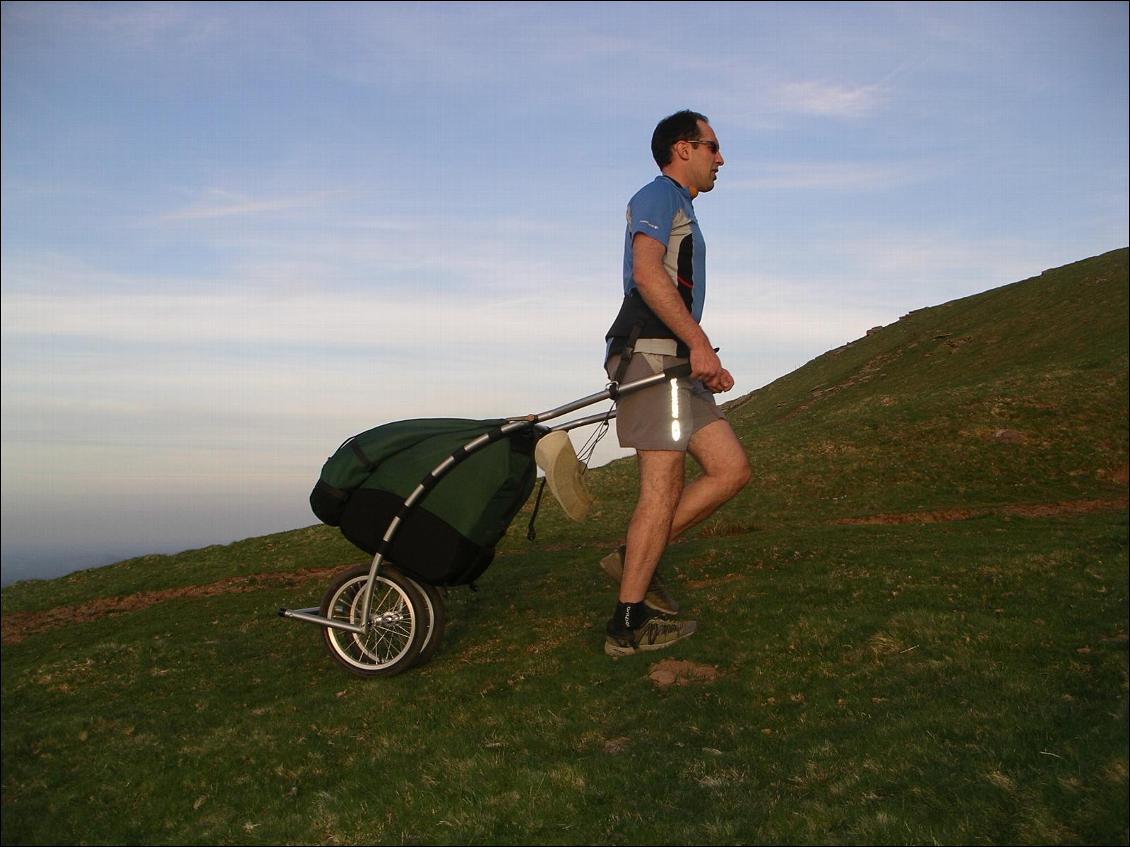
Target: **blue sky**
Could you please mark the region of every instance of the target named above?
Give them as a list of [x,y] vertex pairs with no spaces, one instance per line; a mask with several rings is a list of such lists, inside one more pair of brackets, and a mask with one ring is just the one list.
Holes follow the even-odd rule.
[[[706,326],[742,395],[907,312],[1011,282],[1128,244],[1128,15],[1126,3],[845,4],[777,3],[234,4],[5,2],[2,7],[2,362],[3,580],[54,575],[115,558],[221,543],[315,523],[305,500],[325,458],[346,436],[391,420],[427,416],[498,417],[548,409],[602,388],[601,339],[619,304],[624,207],[629,196],[655,175],[647,144],[657,119],[688,106],[709,115],[727,157],[716,190],[695,202],[709,248]],[[621,455],[609,437],[600,458]]]

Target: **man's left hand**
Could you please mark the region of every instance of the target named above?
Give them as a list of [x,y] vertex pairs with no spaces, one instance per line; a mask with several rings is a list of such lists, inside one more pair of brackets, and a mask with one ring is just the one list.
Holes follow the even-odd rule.
[[717,377],[709,381],[704,382],[705,386],[714,394],[727,392],[733,388],[735,382],[728,369],[722,368]]

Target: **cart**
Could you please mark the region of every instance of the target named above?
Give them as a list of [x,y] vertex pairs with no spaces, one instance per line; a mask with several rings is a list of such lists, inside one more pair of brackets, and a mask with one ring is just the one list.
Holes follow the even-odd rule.
[[428,472],[402,502],[381,536],[370,564],[354,566],[338,574],[325,591],[319,607],[278,610],[278,616],[319,626],[329,655],[345,671],[363,677],[391,676],[428,662],[434,655],[443,637],[446,622],[445,589],[420,575],[397,567],[389,557],[398,533],[440,481],[471,456],[505,438],[539,439],[553,431],[564,431],[605,422],[615,417],[615,408],[550,427],[544,424],[605,400],[617,401],[621,396],[690,375],[690,363],[681,363],[651,376],[621,385],[614,381],[602,391],[539,414],[508,419],[455,450]]

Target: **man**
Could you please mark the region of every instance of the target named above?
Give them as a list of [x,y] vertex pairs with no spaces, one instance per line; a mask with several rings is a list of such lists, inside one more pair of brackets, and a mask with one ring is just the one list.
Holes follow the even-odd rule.
[[[620,584],[619,601],[606,630],[605,653],[614,657],[665,647],[694,633],[697,623],[671,618],[679,609],[657,576],[657,566],[669,541],[707,517],[741,490],[750,477],[745,451],[714,401],[713,394],[730,390],[735,383],[700,325],[705,293],[705,246],[693,209],[694,198],[713,189],[723,159],[715,132],[705,116],[688,110],[667,117],[655,127],[651,149],[662,174],[632,197],[627,210],[624,263],[624,303],[607,336],[606,368],[614,382],[628,383],[690,360],[691,376],[629,394],[618,401],[617,428],[621,446],[635,448],[639,462],[640,496],[628,527],[625,545],[602,560],[601,567]],[[685,454],[689,452],[704,472],[689,485],[684,485]]]

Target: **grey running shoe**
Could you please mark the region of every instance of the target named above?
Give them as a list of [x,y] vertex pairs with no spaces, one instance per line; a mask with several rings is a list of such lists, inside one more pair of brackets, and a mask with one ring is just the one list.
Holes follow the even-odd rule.
[[[650,608],[663,614],[672,615],[678,614],[680,606],[668,593],[657,568],[653,576],[644,599],[645,604]],[[604,557],[600,563],[602,569],[618,586],[621,580],[624,564],[625,546],[621,545],[616,551]]]
[[613,628],[611,623],[607,630],[604,651],[610,657],[617,658],[634,654],[639,651],[650,651],[662,649],[693,634],[697,628],[696,621],[679,621],[656,616],[649,619],[641,626],[634,630]]

